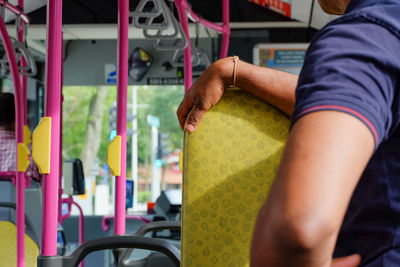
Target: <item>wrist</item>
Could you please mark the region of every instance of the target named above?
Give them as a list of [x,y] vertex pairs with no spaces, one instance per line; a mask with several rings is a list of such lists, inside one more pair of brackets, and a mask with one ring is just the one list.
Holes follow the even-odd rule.
[[[233,58],[234,57],[227,57],[217,61],[213,64],[215,68],[215,72],[218,73],[223,83],[225,88],[232,86],[234,83],[234,68],[235,64]],[[238,77],[237,69],[236,72],[236,86],[239,75]],[[235,63],[237,64],[236,65],[240,62],[239,61]]]

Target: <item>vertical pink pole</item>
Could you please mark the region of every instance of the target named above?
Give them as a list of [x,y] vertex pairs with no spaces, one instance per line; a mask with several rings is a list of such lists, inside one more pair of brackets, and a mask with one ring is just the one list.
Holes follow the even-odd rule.
[[43,189],[43,205],[42,228],[42,242],[41,255],[46,256],[53,256],[57,255],[57,227],[59,172],[60,121],[61,93],[60,87],[61,81],[62,28],[62,0],[49,0],[47,6],[47,18],[46,71],[46,93],[45,116],[52,118],[51,127],[51,162],[50,173],[45,175]]
[[[79,239],[79,244],[83,244],[84,240],[84,217],[83,212],[80,206],[77,205],[78,209],[80,210],[79,221],[79,234],[78,241]],[[80,267],[84,267],[84,260],[82,260],[80,264]]]
[[[74,203],[72,196],[71,199],[71,203],[75,205],[79,210],[79,236],[78,238],[80,246],[84,241],[84,217],[82,208],[75,202]],[[80,264],[80,267],[84,267],[84,260],[82,260]]]
[[[26,183],[26,172],[18,172],[18,175],[16,179],[16,186],[17,190],[16,194],[17,200],[16,202],[17,206],[17,259],[18,257],[17,266],[20,267],[25,267],[25,251],[24,247],[25,241],[24,237],[25,235],[25,196],[24,191]],[[23,134],[23,129],[24,125],[27,125],[27,77],[20,75],[21,83],[20,102],[19,107],[21,115],[21,120],[20,126],[18,126],[22,128],[22,136]],[[21,58],[21,66],[26,66],[26,62],[25,58]],[[21,138],[24,140],[24,137]]]
[[[23,143],[23,129],[24,121],[23,112],[19,109],[23,105],[22,100],[20,78],[17,62],[15,56],[13,47],[3,20],[0,16],[0,31],[2,40],[9,62],[11,74],[14,86],[15,110],[16,143],[17,159],[18,157],[18,143]],[[25,186],[25,172],[17,172],[16,177],[16,184],[17,190],[16,194],[17,218],[17,267],[24,267],[25,265],[24,237],[25,221],[24,184]]]
[[192,85],[192,66],[191,45],[188,27],[188,22],[187,18],[186,11],[189,7],[187,2],[184,0],[175,0],[175,4],[177,8],[179,19],[186,36],[188,41],[188,45],[186,49],[185,47],[184,54],[184,77],[185,93],[189,90]]
[[[62,158],[62,153],[63,141],[62,137],[63,133],[63,102],[64,100],[62,92],[63,88],[63,60],[61,63],[61,75],[60,92],[61,90],[60,98],[61,96],[60,105],[61,103],[60,112],[60,139],[59,160],[59,181],[58,202],[58,222],[61,226],[63,221],[62,216],[62,198],[63,190],[61,186],[62,184],[62,175],[63,171]],[[63,50],[63,41],[62,43],[62,52]],[[62,35],[62,41],[63,39],[63,33]]]
[[[63,221],[62,216],[62,199],[63,189],[61,188],[62,182],[62,170],[63,172],[62,166],[63,168],[62,161],[62,142],[63,122],[62,124],[63,116],[63,97],[62,93],[60,94],[61,98],[60,103],[61,103],[60,114],[60,140],[59,163],[59,176],[58,180],[59,180],[58,200],[58,215],[57,220],[60,225],[62,225]],[[61,86],[61,92],[62,92],[62,84]]]
[[[22,107],[22,111],[24,119],[24,125],[27,125],[27,77],[23,75],[20,75],[21,79],[21,85],[22,95],[21,93],[23,103]],[[21,18],[20,20],[20,27],[17,29],[18,41],[22,43],[25,43],[24,34],[24,27],[25,23]],[[19,9],[20,7],[23,12],[24,8],[24,0],[18,0],[18,3]],[[24,57],[22,57],[20,63],[22,67],[28,66]]]
[[221,49],[220,54],[220,58],[224,58],[227,56],[228,52],[229,45],[230,31],[229,20],[231,19],[229,18],[230,12],[230,5],[229,0],[223,0],[223,29],[224,29],[223,33]]
[[[16,183],[17,190],[16,194],[17,218],[17,267],[25,267],[25,238],[24,240],[25,234],[25,197],[24,193],[25,185],[25,178],[26,172],[17,172]],[[21,126],[23,130],[23,123]],[[23,142],[17,142],[22,144]]]
[[121,135],[121,175],[115,178],[116,183],[115,204],[115,222],[114,233],[117,235],[121,235],[125,234],[125,225],[126,179],[126,162],[127,142],[126,138],[127,124],[127,96],[128,74],[128,44],[129,8],[129,0],[118,0],[118,30],[117,73],[118,77],[117,84],[117,135]]
[[[17,223],[17,249],[18,267],[22,267],[25,266],[24,236],[25,234],[25,196],[24,194],[26,173],[24,172],[18,175],[16,183],[17,191],[17,220],[20,220]],[[23,127],[23,125],[27,125],[27,77],[23,75],[20,75],[20,84],[21,82],[20,95],[21,101],[19,107],[20,111],[18,112],[22,113],[22,122],[20,123],[20,127]],[[20,19],[20,26],[17,30],[17,35],[19,42],[24,43],[24,23],[22,19]],[[19,7],[23,10],[24,8],[24,0],[18,0]],[[26,60],[23,56],[20,63],[23,67],[27,65]]]
[[84,241],[84,218],[83,211],[79,204],[73,201],[72,196],[71,198],[71,204],[73,204],[78,208],[79,212],[79,234],[78,241],[79,239],[79,244],[82,244]]
[[[61,92],[61,98],[60,103],[61,103],[60,116],[60,144],[59,163],[59,169],[58,184],[59,188],[58,189],[58,202],[57,209],[58,207],[57,216],[57,221],[61,226],[62,224],[62,201],[61,203],[62,195],[63,191],[61,187],[62,181],[62,126],[63,112],[62,107],[64,99],[64,97],[63,96]],[[61,87],[61,91],[62,93],[62,85]]]

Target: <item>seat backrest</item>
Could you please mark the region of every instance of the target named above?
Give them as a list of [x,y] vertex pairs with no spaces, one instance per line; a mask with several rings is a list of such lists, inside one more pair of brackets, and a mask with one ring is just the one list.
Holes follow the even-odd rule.
[[[15,199],[16,193],[15,187],[11,181],[0,181],[0,202],[6,202],[15,203]],[[14,210],[7,207],[0,207],[0,220],[3,220],[10,221],[15,217],[13,213],[15,211]]]
[[32,223],[31,227],[27,225],[26,232],[40,247],[41,242],[42,222],[42,188],[33,188],[32,183],[37,183],[32,180],[31,184],[31,188],[25,189],[25,211],[26,215]]
[[184,147],[183,188],[182,241],[182,266],[249,266],[249,259],[250,243],[255,222],[258,212],[265,200],[279,165],[281,157],[288,134],[290,121],[284,114],[262,101],[238,89],[228,89],[220,102],[207,112],[197,130],[191,134],[185,134]]
[[[0,249],[0,266],[17,266],[17,244],[16,240],[17,234],[16,226],[12,223],[8,221],[0,221],[0,240],[1,244]],[[39,249],[37,245],[29,236],[25,234],[25,266],[33,267],[37,266],[37,258],[39,254]]]
[[[31,188],[25,188],[25,211],[27,218],[26,217],[27,228],[26,226],[25,231],[39,246],[41,242],[42,208],[42,192],[40,187],[37,182],[31,180]],[[15,185],[10,181],[0,181],[0,221],[9,221],[16,225],[16,206],[15,202],[16,196],[16,192]]]

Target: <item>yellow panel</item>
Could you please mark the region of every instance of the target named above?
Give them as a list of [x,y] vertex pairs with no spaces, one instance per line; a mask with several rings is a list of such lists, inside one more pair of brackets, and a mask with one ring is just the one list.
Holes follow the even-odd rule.
[[[0,238],[1,242],[0,253],[0,266],[17,266],[17,248],[16,239],[17,233],[15,225],[8,221],[0,221]],[[37,245],[29,236],[25,234],[25,266],[33,267],[37,267],[37,258],[39,254],[39,249]]]
[[32,137],[32,155],[33,159],[37,166],[41,174],[46,174],[50,173],[51,139],[51,117],[42,117],[38,125],[34,131]]
[[26,146],[30,146],[29,145],[31,142],[31,132],[28,126],[26,124],[24,127],[24,142]]
[[30,152],[25,143],[18,143],[18,172],[26,172],[26,170],[28,167],[30,163]]
[[110,168],[111,171],[114,176],[120,176],[121,172],[121,136],[117,135],[111,142],[108,147],[107,152],[107,163]]
[[193,266],[249,266],[249,259],[250,243],[257,214],[265,200],[278,168],[288,134],[289,120],[286,116],[274,108],[246,93],[237,89],[229,89],[225,93],[221,101],[209,111],[205,115],[197,130],[191,134],[185,134],[184,146],[183,195],[182,266],[186,267]]

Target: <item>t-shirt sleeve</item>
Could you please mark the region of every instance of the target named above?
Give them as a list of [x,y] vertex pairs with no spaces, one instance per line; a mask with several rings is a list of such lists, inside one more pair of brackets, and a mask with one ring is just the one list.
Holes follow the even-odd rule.
[[302,116],[311,112],[322,110],[334,110],[344,112],[354,116],[363,122],[369,129],[373,135],[377,146],[388,137],[394,119],[392,112],[392,107],[396,86],[396,79],[399,74],[395,62],[399,60],[394,58],[400,50],[399,39],[385,28],[366,21],[357,21],[344,24],[330,24],[319,32],[309,47],[301,73],[296,91],[296,103],[292,123],[293,124]]

